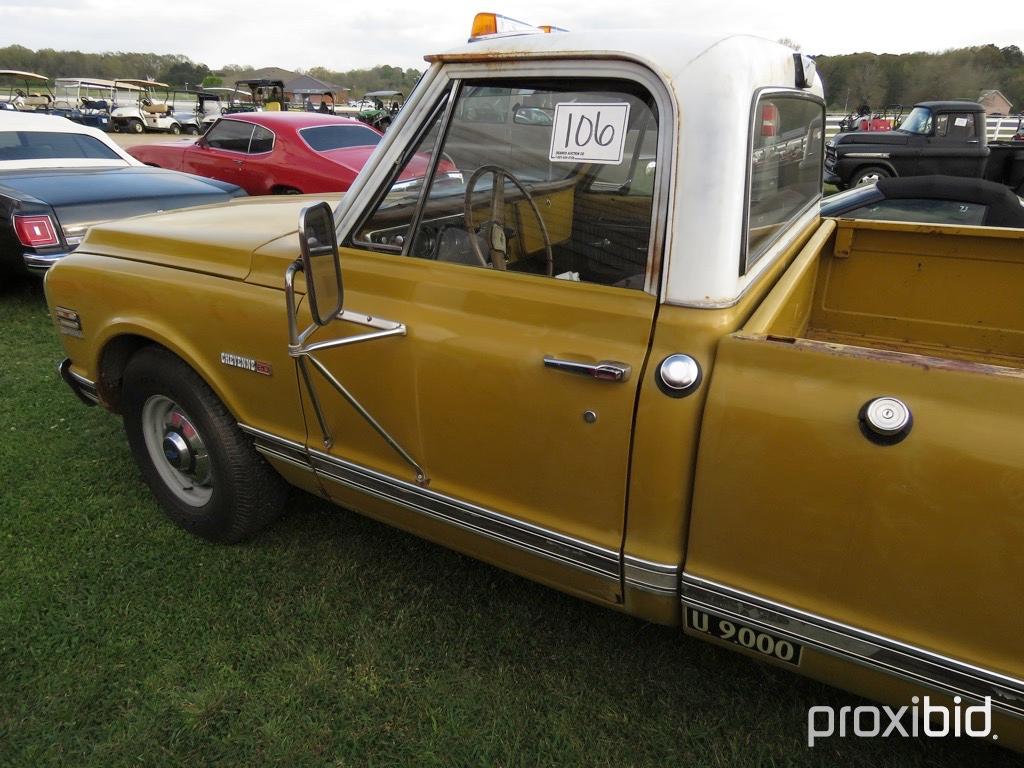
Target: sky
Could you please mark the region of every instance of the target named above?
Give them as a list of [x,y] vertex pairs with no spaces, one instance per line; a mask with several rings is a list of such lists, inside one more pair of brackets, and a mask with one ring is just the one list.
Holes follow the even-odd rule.
[[423,69],[423,55],[463,44],[476,11],[493,11],[533,24],[552,24],[574,30],[597,29],[663,29],[670,25],[683,30],[749,32],[771,39],[789,38],[809,54],[837,54],[861,51],[883,52],[934,51],[987,43],[1024,46],[1024,15],[995,12],[939,0],[930,3],[869,0],[779,2],[744,0],[566,0],[556,3],[527,0],[508,0],[497,6],[458,0],[426,2],[422,0],[290,0],[272,3],[249,0],[0,0],[0,47],[17,43],[33,49],[178,53],[216,69],[230,64],[307,69],[319,65],[338,72],[382,64]]

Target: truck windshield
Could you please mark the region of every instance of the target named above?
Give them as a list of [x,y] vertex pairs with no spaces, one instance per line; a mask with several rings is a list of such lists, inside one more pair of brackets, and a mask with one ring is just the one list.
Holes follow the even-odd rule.
[[900,125],[898,130],[902,132],[924,135],[930,134],[933,126],[933,116],[931,110],[925,107],[914,107],[907,117]]

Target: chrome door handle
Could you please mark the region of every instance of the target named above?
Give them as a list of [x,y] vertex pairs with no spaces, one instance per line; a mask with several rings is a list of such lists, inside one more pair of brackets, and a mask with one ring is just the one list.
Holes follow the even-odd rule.
[[587,376],[601,381],[624,382],[629,379],[631,372],[631,366],[620,362],[606,360],[595,363],[586,363],[560,359],[550,356],[545,356],[543,360],[545,367],[570,373]]

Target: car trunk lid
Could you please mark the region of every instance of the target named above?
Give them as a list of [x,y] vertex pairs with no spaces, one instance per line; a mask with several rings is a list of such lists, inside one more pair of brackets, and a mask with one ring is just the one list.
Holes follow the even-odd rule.
[[14,196],[23,199],[30,198],[53,209],[69,249],[77,247],[89,226],[149,213],[221,202],[228,196],[240,193],[234,186],[159,169],[131,167],[70,170],[26,171],[0,175],[0,189],[9,188]]

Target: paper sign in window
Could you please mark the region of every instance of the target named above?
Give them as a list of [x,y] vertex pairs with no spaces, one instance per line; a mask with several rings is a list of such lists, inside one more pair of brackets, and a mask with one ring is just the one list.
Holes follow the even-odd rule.
[[562,103],[556,104],[548,160],[555,162],[582,162],[602,164],[618,164],[622,163],[630,107],[629,103]]
[[963,127],[967,126],[968,122],[967,118],[961,117],[957,117],[954,122],[955,126],[959,127]]

